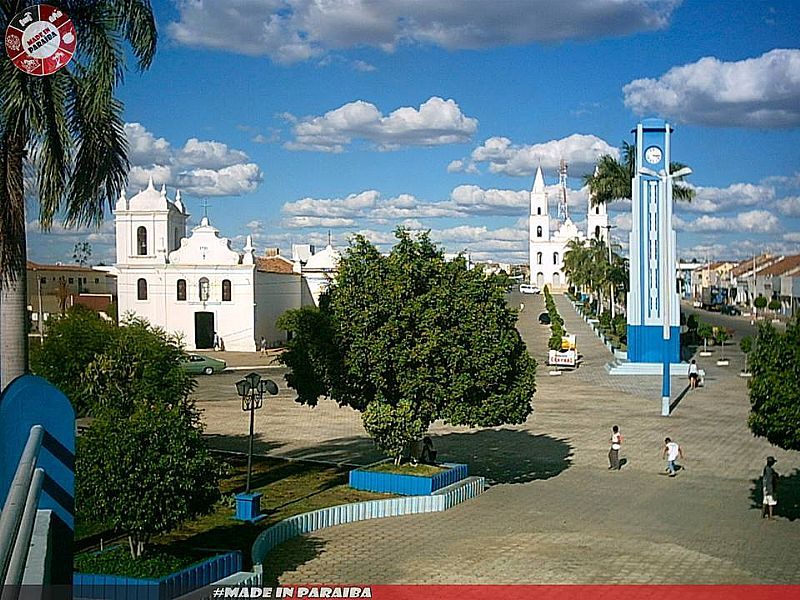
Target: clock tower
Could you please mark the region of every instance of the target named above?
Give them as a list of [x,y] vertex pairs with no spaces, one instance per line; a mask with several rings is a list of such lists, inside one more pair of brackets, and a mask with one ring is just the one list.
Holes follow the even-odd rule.
[[680,359],[680,306],[676,283],[676,234],[672,226],[672,201],[670,169],[670,137],[673,130],[669,124],[660,119],[649,118],[639,123],[634,131],[636,136],[635,174],[632,183],[632,230],[630,234],[630,291],[628,295],[628,358],[631,362],[646,363],[678,363]]

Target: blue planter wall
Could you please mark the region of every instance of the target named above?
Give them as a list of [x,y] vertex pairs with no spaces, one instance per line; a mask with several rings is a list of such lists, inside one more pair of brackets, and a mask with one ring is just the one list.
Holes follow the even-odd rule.
[[242,566],[242,554],[238,550],[212,558],[160,579],[141,579],[111,575],[74,573],[73,578],[73,597],[77,599],[100,600],[169,600],[186,594],[240,571]]
[[412,496],[429,495],[437,490],[468,477],[468,466],[464,464],[445,463],[440,465],[448,469],[429,477],[406,475],[357,469],[349,472],[349,485],[355,489]]

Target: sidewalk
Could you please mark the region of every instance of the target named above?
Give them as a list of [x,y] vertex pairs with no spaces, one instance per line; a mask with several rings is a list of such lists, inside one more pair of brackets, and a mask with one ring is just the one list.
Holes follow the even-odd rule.
[[[544,305],[541,296],[527,296],[518,328],[539,365],[533,414],[524,425],[474,431],[437,424],[432,428],[437,448],[447,460],[469,462],[471,473],[488,476],[494,484],[484,495],[444,513],[373,521],[332,528],[288,542],[270,556],[269,571],[284,584],[305,582],[414,583],[688,583],[800,583],[800,511],[793,520],[762,521],[759,516],[757,482],[767,454],[778,457],[777,470],[785,476],[800,468],[800,453],[780,450],[749,434],[746,423],[749,403],[733,350],[730,368],[706,363],[706,387],[686,395],[671,417],[660,417],[660,377],[610,377],[603,366],[612,356],[562,296],[555,298],[568,330],[576,333],[584,362],[577,371],[550,378],[542,366],[550,329],[535,322]],[[675,479],[664,477],[660,451],[665,435],[679,441],[686,455],[685,468]],[[625,439],[621,456],[628,462],[621,472],[607,471],[608,438],[613,424],[619,424]]]

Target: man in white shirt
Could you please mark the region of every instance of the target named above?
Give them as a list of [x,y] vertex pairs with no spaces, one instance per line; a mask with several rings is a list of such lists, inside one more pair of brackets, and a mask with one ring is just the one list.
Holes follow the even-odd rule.
[[672,441],[669,437],[665,438],[664,447],[662,451],[662,459],[667,459],[667,470],[670,477],[674,477],[676,475],[677,469],[675,462],[679,457],[683,458],[682,450],[678,443]]

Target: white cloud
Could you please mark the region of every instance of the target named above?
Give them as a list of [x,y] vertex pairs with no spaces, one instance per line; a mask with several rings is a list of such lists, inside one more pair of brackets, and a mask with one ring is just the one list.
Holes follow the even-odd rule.
[[800,232],[790,232],[783,235],[783,239],[788,242],[791,242],[800,243]]
[[292,131],[296,139],[283,145],[288,149],[330,152],[341,152],[356,138],[374,143],[381,150],[391,150],[406,146],[430,146],[464,142],[469,140],[477,129],[478,119],[466,117],[454,100],[432,97],[417,107],[400,107],[385,117],[374,104],[360,100],[348,103],[321,116],[296,119],[290,115],[283,117],[296,121]]
[[203,141],[192,137],[182,147],[175,150],[164,138],[157,138],[139,123],[126,123],[125,130],[130,149],[129,156],[131,167],[128,177],[129,191],[133,193],[146,186],[150,176],[157,183],[179,188],[185,193],[204,196],[238,196],[255,191],[263,178],[263,173],[257,165],[249,161],[249,157],[243,152],[216,141]]
[[473,213],[508,214],[514,215],[526,212],[530,206],[530,193],[524,190],[518,191],[509,190],[491,189],[486,190],[474,185],[462,185],[453,189],[450,196],[455,205],[466,209]]
[[606,154],[619,158],[619,150],[595,135],[573,134],[565,138],[532,145],[515,145],[510,139],[503,137],[493,137],[486,140],[483,145],[474,149],[470,157],[474,163],[488,163],[490,172],[514,176],[531,177],[540,164],[544,170],[557,170],[562,159],[568,163],[569,171],[572,176],[580,176],[591,171],[599,157]]
[[168,34],[179,43],[193,47],[203,47],[250,55],[268,55],[276,62],[288,64],[319,57],[330,51],[368,45],[389,52],[401,45],[414,43],[440,46],[451,50],[610,37],[660,29],[667,26],[679,0],[585,0],[577,2],[564,2],[560,0],[506,0],[494,3],[444,0],[380,0],[238,0],[178,0],[179,19],[168,25]]
[[748,206],[763,205],[770,203],[775,199],[775,187],[767,185],[742,183],[734,183],[724,188],[712,187],[692,186],[696,192],[696,197],[690,202],[675,202],[676,210],[683,211],[709,213],[729,211],[736,208]]
[[777,204],[778,209],[783,215],[794,217],[800,217],[800,196],[792,196],[790,197],[786,197],[778,201]]
[[692,222],[685,222],[685,231],[702,232],[713,232],[717,231],[724,232],[773,233],[779,231],[780,220],[768,210],[753,210],[744,212],[732,217],[722,217],[703,215]]
[[731,127],[784,128],[800,126],[800,49],[775,49],[758,57],[734,62],[725,62],[713,57],[702,58],[698,62],[672,68],[658,79],[637,79],[624,86],[625,104],[639,115],[653,113],[683,122],[714,126]]

